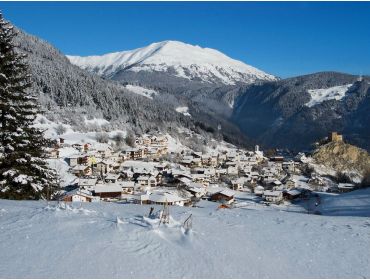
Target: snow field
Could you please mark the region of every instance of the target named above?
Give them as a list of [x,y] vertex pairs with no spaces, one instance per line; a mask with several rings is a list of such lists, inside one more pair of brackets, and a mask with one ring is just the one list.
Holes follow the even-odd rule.
[[[0,278],[44,277],[73,278],[269,278],[370,278],[370,266],[368,253],[370,248],[369,235],[370,221],[369,217],[338,216],[334,217],[291,213],[267,207],[224,209],[215,210],[219,204],[203,201],[196,208],[170,207],[171,224],[158,226],[158,219],[146,218],[152,205],[131,205],[107,203],[73,204],[65,207],[54,204],[47,206],[45,202],[9,201],[1,200],[0,205],[1,212],[0,225],[0,252],[6,252],[0,255]],[[191,212],[193,216],[193,229],[190,234],[185,234],[181,225]],[[155,212],[161,210],[163,206],[155,205]]]

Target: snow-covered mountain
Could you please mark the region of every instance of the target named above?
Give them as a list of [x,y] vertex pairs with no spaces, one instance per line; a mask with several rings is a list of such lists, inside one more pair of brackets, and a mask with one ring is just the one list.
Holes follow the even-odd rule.
[[85,57],[75,56],[67,56],[71,62],[81,68],[97,74],[104,77],[111,78],[119,72],[126,71],[140,72],[141,71],[170,73],[177,77],[193,80],[211,83],[235,84],[239,82],[246,83],[252,83],[258,80],[275,80],[277,78],[245,63],[233,59],[214,49],[200,47],[177,41],[165,41],[151,44],[145,47],[133,50],[111,53],[100,56],[89,56]]

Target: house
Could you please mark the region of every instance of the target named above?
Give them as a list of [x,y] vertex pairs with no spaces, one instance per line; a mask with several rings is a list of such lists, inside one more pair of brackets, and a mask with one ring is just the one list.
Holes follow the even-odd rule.
[[244,184],[245,184],[247,180],[246,179],[248,178],[240,177],[235,180],[231,180],[232,188],[234,190],[242,190],[244,188]]
[[97,182],[97,179],[95,178],[88,178],[86,179],[80,178],[78,182],[78,185],[80,189],[83,189],[91,191],[93,190]]
[[135,189],[135,182],[131,181],[124,181],[119,183],[122,188],[122,193],[127,194],[133,194]]
[[153,193],[155,194],[151,194],[149,197],[150,204],[165,205],[165,204],[170,205],[174,205],[183,206],[187,203],[190,203],[190,199],[183,198],[178,196],[174,194],[168,193]]
[[234,202],[234,198],[235,192],[234,192],[230,190],[226,189],[219,192],[217,192],[211,195],[210,198],[211,201],[220,202],[228,204],[230,204]]
[[100,143],[94,145],[94,148],[98,154],[100,154],[102,158],[107,158],[111,156],[113,151],[112,147],[108,144]]
[[96,173],[101,174],[106,174],[112,171],[113,169],[114,162],[113,162],[109,160],[101,160],[93,164],[94,170]]
[[286,172],[293,173],[295,172],[295,162],[293,161],[289,161],[287,162],[283,162],[282,165],[282,169],[286,171]]
[[56,159],[59,158],[59,149],[57,148],[47,148],[46,151],[48,155],[49,159],[50,158]]
[[122,187],[120,186],[122,185],[109,183],[110,184],[98,184],[96,185],[94,190],[95,194],[101,198],[102,199],[110,199],[112,198],[117,199],[121,199],[122,193]]
[[150,204],[149,195],[147,194],[136,194],[138,195],[134,195],[134,203],[139,204]]
[[92,175],[92,171],[90,167],[85,165],[77,165],[73,167],[72,172],[75,176],[80,177]]
[[121,152],[124,154],[128,155],[129,159],[136,160],[143,159],[145,155],[144,156],[145,149],[141,148],[130,148],[123,151]]
[[259,185],[254,188],[254,192],[256,196],[263,196],[264,191],[265,191],[264,187],[263,187]]
[[263,192],[263,197],[265,201],[278,204],[279,203],[282,201],[283,197],[282,191],[273,191],[267,190]]
[[198,198],[199,198],[205,195],[206,193],[206,189],[203,185],[199,183],[195,183],[191,182],[188,186],[186,186],[187,191],[191,193],[194,196]]
[[155,187],[157,185],[157,181],[155,177],[153,176],[145,175],[141,175],[143,176],[140,176],[136,179],[138,184],[141,186]]
[[116,183],[121,177],[121,175],[120,174],[108,173],[104,179],[105,182],[110,183]]
[[296,185],[297,181],[295,179],[289,178],[291,179],[287,179],[285,183],[285,188],[288,189],[292,189],[296,187]]
[[79,160],[80,156],[78,155],[73,155],[68,157],[67,156],[66,161],[70,167],[73,167],[79,164]]
[[74,193],[68,194],[65,197],[64,195],[63,201],[68,202],[99,202],[100,200],[100,198],[98,197],[92,196],[90,192],[81,190],[79,190]]
[[296,199],[301,197],[302,193],[302,189],[293,189],[289,190],[285,192],[283,192],[283,197],[287,199],[287,200],[291,200]]

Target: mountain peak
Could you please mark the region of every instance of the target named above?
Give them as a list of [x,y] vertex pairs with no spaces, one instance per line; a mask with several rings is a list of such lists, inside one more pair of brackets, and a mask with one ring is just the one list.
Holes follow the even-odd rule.
[[242,62],[229,57],[217,50],[209,48],[204,48],[197,45],[193,45],[178,41],[168,40],[160,42],[153,43],[148,46],[128,51],[124,51],[106,54],[101,56],[89,56],[85,57],[75,56],[67,56],[72,63],[86,70],[97,73],[99,75],[109,77],[122,70],[132,71],[137,72],[141,71],[174,72],[176,76],[188,79],[199,79],[205,82],[220,82],[226,84],[234,84],[237,82],[251,83],[257,80],[275,80],[275,77]]

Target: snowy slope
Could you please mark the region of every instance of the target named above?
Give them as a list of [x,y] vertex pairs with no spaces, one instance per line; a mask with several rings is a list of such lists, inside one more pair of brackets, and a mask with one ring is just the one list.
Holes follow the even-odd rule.
[[132,85],[126,85],[125,88],[126,88],[132,92],[136,94],[141,95],[150,99],[154,99],[153,98],[158,92],[154,90],[145,88],[140,86]]
[[311,107],[312,107],[323,102],[327,100],[340,100],[344,98],[346,93],[348,90],[352,85],[353,84],[346,84],[348,85],[337,86],[324,89],[317,89],[307,90],[311,97],[311,100],[305,104],[306,106]]
[[111,53],[100,56],[90,56],[86,57],[74,56],[67,56],[72,63],[82,68],[106,77],[110,77],[119,70],[127,70],[136,72],[143,71],[175,72],[176,76],[188,79],[200,79],[206,82],[220,81],[226,84],[235,84],[235,82],[242,82],[251,83],[258,79],[267,80],[276,80],[275,77],[242,62],[231,58],[216,50],[187,44],[177,41],[162,41],[164,42],[154,43],[146,47],[133,50]]
[[[275,210],[270,207],[263,209],[230,209],[216,210],[217,203],[202,202],[199,208],[171,207],[170,213],[173,218],[171,225],[158,227],[158,221],[142,217],[149,212],[150,205],[129,205],[106,203],[77,204],[65,207],[57,207],[55,203],[47,207],[45,202],[10,201],[0,200],[0,278],[366,278],[370,277],[369,239],[370,217],[322,216],[286,212]],[[193,230],[186,234],[180,225],[191,213],[193,214]],[[162,208],[155,206],[155,212]]]

